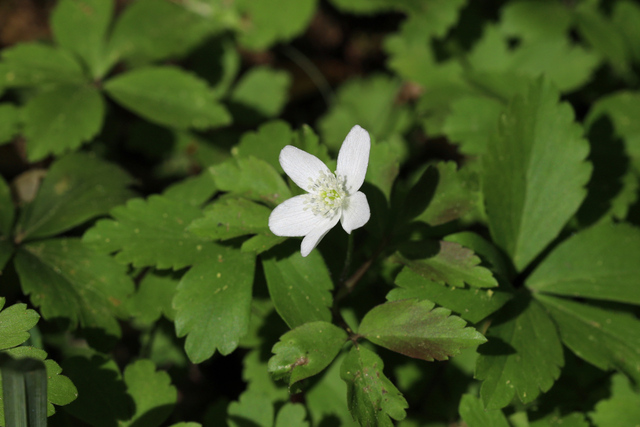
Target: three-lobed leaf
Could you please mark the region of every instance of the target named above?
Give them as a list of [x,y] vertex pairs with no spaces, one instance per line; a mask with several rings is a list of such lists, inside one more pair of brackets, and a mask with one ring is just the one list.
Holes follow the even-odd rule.
[[354,346],[343,361],[340,370],[340,376],[347,385],[347,404],[354,419],[362,425],[392,427],[393,423],[390,418],[401,420],[406,417],[405,409],[409,406],[400,392],[383,373],[384,364],[381,358],[370,350],[363,346]]
[[248,332],[255,264],[255,255],[241,252],[236,249],[211,244],[206,250],[207,257],[203,259],[186,273],[178,285],[176,294],[173,301],[173,306],[176,311],[175,318],[176,333],[180,338],[186,335],[185,350],[192,363],[199,363],[211,357],[217,349],[223,355],[227,355],[237,348],[240,340]]
[[427,300],[406,299],[386,303],[376,306],[365,315],[361,322],[358,334],[376,344],[410,357],[431,361],[436,360],[445,360],[459,353],[461,349],[477,346],[487,341],[482,335],[472,327],[466,327],[466,322],[457,316],[452,316],[450,310],[443,308],[434,308],[435,304]]
[[480,399],[470,394],[464,394],[459,404],[459,414],[468,427],[509,427],[510,425],[501,409],[486,409]]
[[271,210],[263,205],[258,204],[242,198],[226,198],[215,202],[206,208],[204,212],[204,217],[194,220],[187,228],[190,232],[198,236],[205,237],[215,240],[226,240],[232,238],[249,234],[254,234],[268,231],[268,220]]
[[578,232],[563,242],[550,253],[526,280],[526,286],[535,291],[557,295],[600,299],[627,303],[640,304],[640,294],[638,290],[638,277],[640,277],[640,229],[624,223],[614,224],[603,222],[585,230]]
[[577,210],[586,195],[585,186],[590,176],[591,166],[585,160],[589,150],[588,143],[581,137],[582,129],[574,120],[574,114],[569,104],[558,102],[559,92],[549,83],[542,78],[529,86],[527,93],[514,97],[502,118],[498,137],[490,140],[483,158],[482,190],[484,195],[490,230],[495,242],[510,255],[517,270],[521,271],[557,236],[568,220]]
[[494,319],[487,333],[488,343],[479,349],[480,355],[477,361],[475,377],[483,381],[480,391],[480,396],[487,409],[499,409],[508,405],[516,395],[524,404],[536,399],[540,393],[548,391],[560,374],[560,369],[564,363],[562,345],[553,321],[538,302],[524,295],[519,295],[507,304]]
[[21,241],[50,236],[67,230],[97,216],[105,214],[113,207],[125,202],[134,193],[127,188],[134,180],[123,170],[117,166],[90,155],[79,152],[62,157],[52,164],[44,179],[34,200],[23,208],[16,231],[17,238]]
[[285,379],[290,386],[299,381],[317,374],[327,367],[336,357],[348,337],[344,330],[330,323],[322,321],[317,321],[304,324],[293,329],[280,337],[280,341],[273,346],[272,350],[274,354],[269,361],[268,370],[275,379]]

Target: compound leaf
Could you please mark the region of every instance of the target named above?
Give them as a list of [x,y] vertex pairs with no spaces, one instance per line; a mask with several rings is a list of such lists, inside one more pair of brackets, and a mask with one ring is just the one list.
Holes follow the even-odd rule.
[[470,394],[464,394],[459,405],[459,412],[462,419],[468,427],[509,427],[510,425],[501,409],[486,409],[485,408],[481,400]]
[[198,236],[205,237],[215,240],[226,240],[231,238],[249,234],[254,234],[262,232],[268,232],[268,220],[271,210],[263,205],[258,204],[245,199],[237,198],[226,198],[215,202],[205,209],[204,218],[197,219],[190,224],[187,229],[194,234]]
[[6,308],[2,309],[6,301],[5,297],[0,297],[0,350],[4,350],[21,344],[31,337],[28,331],[36,325],[40,317],[35,311],[27,308],[26,304],[14,304]]
[[618,374],[611,376],[612,384],[611,397],[600,401],[596,404],[594,411],[589,414],[596,426],[612,426],[635,425],[640,417],[640,394],[635,391],[632,387],[629,380],[622,374]]

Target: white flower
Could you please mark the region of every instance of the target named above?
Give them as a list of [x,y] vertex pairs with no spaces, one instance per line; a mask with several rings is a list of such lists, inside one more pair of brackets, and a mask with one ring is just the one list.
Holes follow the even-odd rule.
[[336,173],[332,173],[322,161],[313,155],[292,146],[287,146],[282,149],[279,158],[280,163],[285,172],[297,185],[309,193],[290,198],[276,207],[269,216],[269,228],[275,235],[291,237],[304,236],[301,246],[301,254],[305,257],[314,249],[325,235],[340,221],[344,230],[348,233],[366,224],[370,217],[370,210],[365,194],[359,191],[364,181],[369,160],[370,146],[370,138],[367,131],[357,125],[352,128],[342,145],[338,155]]

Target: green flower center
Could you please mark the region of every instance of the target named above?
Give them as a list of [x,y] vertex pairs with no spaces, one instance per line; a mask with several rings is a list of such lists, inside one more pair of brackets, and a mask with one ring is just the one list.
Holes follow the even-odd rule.
[[331,173],[328,174],[323,171],[315,181],[311,180],[312,184],[310,185],[309,194],[306,195],[305,206],[304,210],[309,209],[316,215],[327,217],[332,217],[341,211],[348,199],[348,195],[345,186],[345,177],[337,176]]

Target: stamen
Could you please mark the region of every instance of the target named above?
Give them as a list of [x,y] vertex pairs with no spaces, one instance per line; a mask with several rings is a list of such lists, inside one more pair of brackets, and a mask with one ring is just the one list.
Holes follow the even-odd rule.
[[306,196],[305,205],[305,210],[310,209],[316,215],[327,217],[332,217],[340,211],[347,199],[347,192],[345,186],[345,181],[344,177],[322,171],[321,170],[319,176],[315,181],[310,178],[311,183],[309,187],[309,192]]

